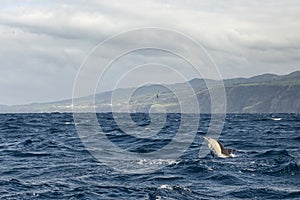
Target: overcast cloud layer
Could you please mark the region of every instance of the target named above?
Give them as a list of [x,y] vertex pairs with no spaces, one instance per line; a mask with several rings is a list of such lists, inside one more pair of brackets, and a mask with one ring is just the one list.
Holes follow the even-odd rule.
[[177,30],[190,36],[205,47],[217,65],[223,77],[228,78],[241,76],[246,77],[263,73],[285,74],[300,69],[300,2],[296,0],[254,0],[250,1],[234,0],[203,0],[179,1],[175,0],[153,1],[124,0],[116,1],[53,1],[22,1],[2,0],[0,7],[0,99],[0,104],[23,104],[27,103],[51,101],[71,98],[74,79],[82,61],[97,44],[112,35],[127,30],[145,27],[159,27]]

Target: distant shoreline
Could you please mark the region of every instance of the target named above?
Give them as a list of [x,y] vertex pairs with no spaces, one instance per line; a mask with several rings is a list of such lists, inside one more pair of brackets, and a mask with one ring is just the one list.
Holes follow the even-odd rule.
[[[58,112],[62,113],[81,112],[90,112],[94,110],[98,113],[110,112],[113,106],[115,112],[148,112],[152,106],[156,106],[156,108],[163,109],[167,112],[172,113],[182,112],[180,103],[174,93],[179,93],[183,97],[188,109],[183,111],[185,113],[192,113],[196,110],[188,101],[196,97],[198,101],[200,113],[211,113],[211,92],[218,94],[219,90],[225,89],[226,99],[220,100],[216,106],[222,108],[226,107],[226,113],[300,113],[300,71],[296,71],[286,75],[263,74],[249,78],[236,78],[223,80],[224,89],[220,81],[214,80],[194,79],[184,83],[179,83],[168,85],[162,85],[156,84],[135,88],[116,89],[115,91],[106,92],[75,99],[62,100],[54,102],[40,103],[34,103],[22,105],[0,105],[0,113],[47,113]],[[117,104],[112,105],[112,95],[117,96],[116,100]],[[186,94],[186,88],[192,88],[193,93]],[[213,111],[222,113],[225,111],[217,108]],[[127,94],[132,94],[131,98],[127,100]],[[210,88],[206,85],[209,81]],[[93,99],[95,105],[91,104]],[[158,99],[157,94],[160,94]]]

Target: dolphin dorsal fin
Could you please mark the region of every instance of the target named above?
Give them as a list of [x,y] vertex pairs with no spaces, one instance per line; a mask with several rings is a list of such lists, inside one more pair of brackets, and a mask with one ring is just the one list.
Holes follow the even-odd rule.
[[222,154],[225,149],[223,145],[218,141],[217,141],[221,149],[222,152]]
[[218,141],[217,141],[221,149],[222,154],[227,155],[228,155],[232,154],[235,150],[234,149],[226,148]]

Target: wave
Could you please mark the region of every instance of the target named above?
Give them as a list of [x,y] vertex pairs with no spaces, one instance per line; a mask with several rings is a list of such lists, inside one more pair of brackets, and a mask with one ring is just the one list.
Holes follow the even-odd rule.
[[170,199],[174,199],[172,200],[179,199],[185,199],[189,200],[193,199],[197,199],[196,193],[195,193],[189,188],[184,186],[176,185],[163,184],[158,187],[155,192],[151,193],[149,193],[149,200],[153,200]]
[[254,157],[262,157],[266,158],[271,157],[276,157],[281,156],[288,157],[292,158],[292,157],[287,150],[268,150],[266,151],[258,154]]
[[267,187],[261,188],[257,188],[253,187],[255,188],[244,188],[228,193],[227,196],[230,196],[234,198],[254,199],[276,199],[295,198],[299,198],[300,196],[300,191],[292,191],[286,190],[279,188],[265,188]]
[[231,175],[227,174],[218,174],[220,173],[213,175],[204,179],[209,180],[210,180],[220,183],[218,184],[233,185],[243,185],[246,183],[240,178],[239,178],[236,176]]
[[11,156],[18,157],[37,157],[48,156],[52,155],[50,153],[38,151],[34,152],[25,152],[18,150],[4,150],[0,152],[7,154]]
[[291,162],[286,164],[285,164],[277,167],[273,169],[266,173],[267,174],[277,176],[286,175],[290,176],[294,176],[300,173],[300,167],[299,163]]
[[299,137],[295,137],[294,140],[299,141],[300,141],[300,135]]

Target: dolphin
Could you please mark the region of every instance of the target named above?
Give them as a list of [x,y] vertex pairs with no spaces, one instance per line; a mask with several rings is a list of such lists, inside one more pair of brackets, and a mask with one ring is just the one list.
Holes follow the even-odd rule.
[[233,153],[236,151],[234,149],[226,148],[218,141],[212,138],[203,136],[204,139],[208,142],[208,146],[210,149],[213,156],[221,157],[222,158],[226,158],[233,157]]

